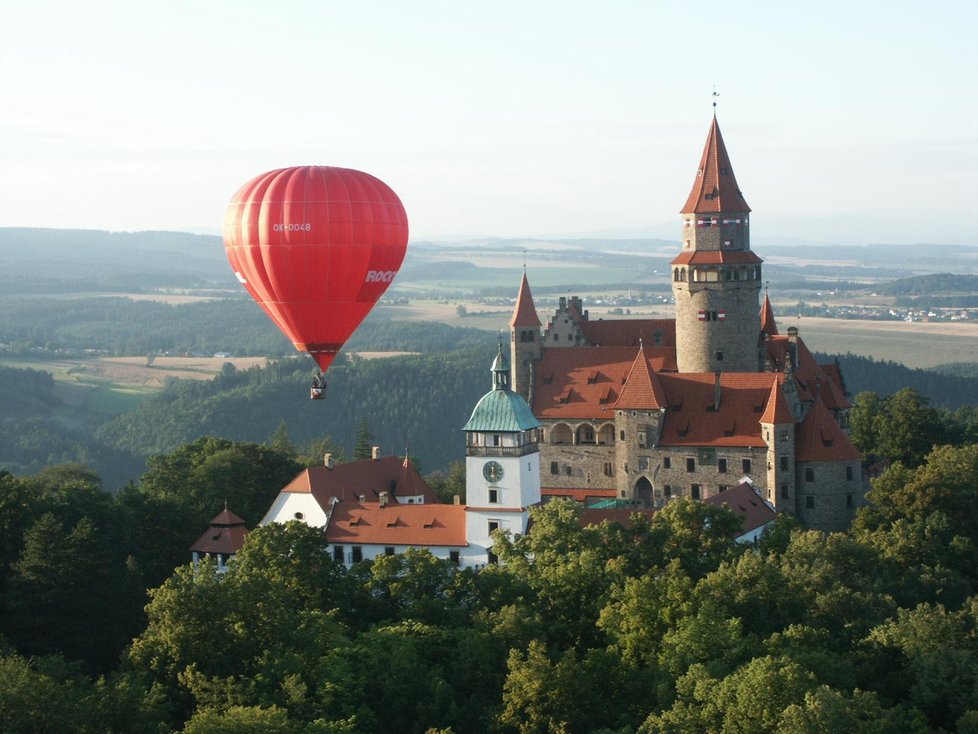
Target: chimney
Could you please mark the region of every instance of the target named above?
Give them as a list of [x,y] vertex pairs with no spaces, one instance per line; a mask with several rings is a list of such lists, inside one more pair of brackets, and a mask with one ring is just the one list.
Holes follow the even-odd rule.
[[792,367],[797,366],[798,362],[797,348],[798,336],[798,328],[794,326],[787,328],[788,340],[788,355],[790,358]]
[[376,460],[380,458],[380,446],[372,446],[371,453],[372,459]]
[[453,497],[453,504],[455,505],[459,505],[461,504],[460,499],[460,495],[456,494]]
[[389,498],[389,494],[385,491],[381,491],[379,494],[379,506],[382,508],[388,505]]
[[720,406],[721,392],[721,386],[720,382],[721,372],[716,370],[715,374],[714,395],[714,399],[713,410],[718,411]]
[[324,453],[324,466],[328,469],[333,469],[333,462],[332,453]]

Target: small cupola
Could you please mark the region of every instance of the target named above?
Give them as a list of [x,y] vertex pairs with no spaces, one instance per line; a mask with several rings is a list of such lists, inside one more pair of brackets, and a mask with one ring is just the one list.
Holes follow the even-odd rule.
[[510,375],[509,362],[503,352],[502,342],[500,340],[498,352],[491,366],[492,376],[492,386],[493,390],[510,390]]

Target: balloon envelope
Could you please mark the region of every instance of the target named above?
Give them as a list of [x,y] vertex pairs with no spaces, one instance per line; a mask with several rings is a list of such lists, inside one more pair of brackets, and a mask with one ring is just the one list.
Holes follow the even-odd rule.
[[324,372],[344,343],[390,285],[404,258],[408,237],[407,217],[399,198],[385,183],[367,173],[338,167],[304,166],[275,170],[257,176],[239,189],[227,207],[223,233],[227,256],[240,282],[299,350],[311,353]]

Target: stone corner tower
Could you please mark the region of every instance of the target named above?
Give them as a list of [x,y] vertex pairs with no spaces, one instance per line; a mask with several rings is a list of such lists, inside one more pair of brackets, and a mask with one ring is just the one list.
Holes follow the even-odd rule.
[[738,186],[716,118],[714,114],[692,189],[683,209],[682,251],[672,262],[673,288],[676,304],[676,342],[678,371],[699,373],[720,371],[755,372],[763,369],[758,342],[761,328],[758,301],[761,284],[761,259],[749,249],[749,208]]
[[542,358],[542,350],[540,329],[541,323],[537,314],[527,278],[524,272],[510,325],[511,339],[511,357],[513,390],[524,398],[532,405],[532,389],[534,378],[534,363]]

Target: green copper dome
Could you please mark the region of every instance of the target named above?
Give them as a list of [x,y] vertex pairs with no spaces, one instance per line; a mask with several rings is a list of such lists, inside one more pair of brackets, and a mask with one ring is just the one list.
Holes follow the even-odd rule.
[[492,432],[518,432],[538,428],[542,425],[533,414],[525,399],[521,396],[509,389],[509,365],[500,343],[498,352],[491,368],[493,389],[481,398],[475,407],[469,420],[463,428],[464,431]]
[[494,389],[482,397],[475,407],[470,418],[464,427],[463,431],[494,432],[518,432],[538,428],[542,425],[532,413],[529,406],[523,397],[508,389]]

